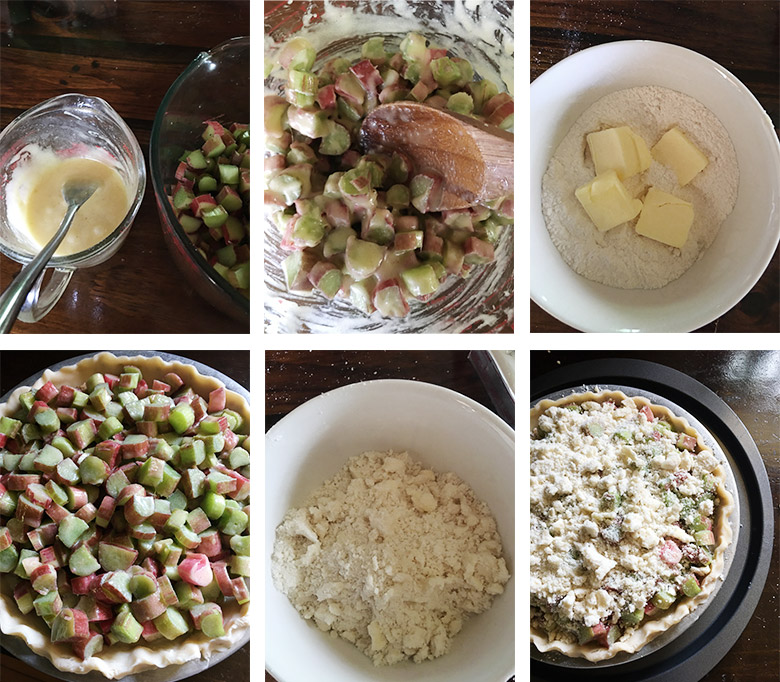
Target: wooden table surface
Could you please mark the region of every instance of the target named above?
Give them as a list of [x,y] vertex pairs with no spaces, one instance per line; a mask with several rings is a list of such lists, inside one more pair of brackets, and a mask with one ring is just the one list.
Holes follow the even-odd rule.
[[780,579],[780,547],[777,539],[780,528],[780,453],[777,446],[780,435],[780,351],[730,351],[575,352],[539,351],[531,354],[531,379],[557,368],[579,362],[601,358],[637,358],[659,363],[685,373],[715,392],[737,415],[753,437],[767,470],[774,502],[775,541],[770,569],[763,593],[749,624],[733,647],[700,682],[775,682],[780,679],[780,640],[778,595]]
[[[148,165],[148,146],[154,116],[165,93],[184,68],[200,53],[229,38],[249,34],[249,0],[192,1],[169,0],[70,0],[54,2],[28,2],[0,0],[0,129],[34,105],[62,93],[77,92],[103,98],[123,117],[138,139],[147,164],[147,188],[132,229],[119,252],[102,265],[76,271],[62,299],[44,319],[36,324],[15,323],[13,333],[129,333],[152,332],[202,333],[247,333],[248,325],[237,322],[207,304],[190,289],[169,256],[158,217]],[[0,291],[6,288],[21,266],[0,255]]]
[[[0,397],[29,377],[63,360],[98,351],[0,351]],[[249,351],[209,351],[171,350],[170,352],[202,363],[230,377],[249,390],[250,386]],[[250,642],[219,664],[186,680],[201,682],[249,682]],[[0,679],[4,682],[55,682],[56,678],[29,666],[0,647]]]
[[[546,1],[533,0],[530,5],[531,28],[530,77],[532,82],[547,69],[571,54],[595,45],[624,39],[648,39],[677,44],[698,52],[723,65],[749,88],[770,116],[777,131],[780,124],[780,53],[778,49],[778,33],[780,29],[780,4],[777,0],[740,2],[691,0],[681,1],[608,0]],[[697,330],[701,332],[780,332],[780,249],[777,249],[765,272],[750,292],[734,307],[711,323]],[[531,332],[572,332],[576,331],[550,315],[531,301]]]
[[[483,383],[469,359],[469,352],[462,351],[267,351],[265,360],[266,400],[266,430],[270,428],[288,413],[311,398],[338,387],[362,381],[381,379],[407,379],[433,383],[456,391],[497,412]],[[266,671],[266,682],[277,682]]]

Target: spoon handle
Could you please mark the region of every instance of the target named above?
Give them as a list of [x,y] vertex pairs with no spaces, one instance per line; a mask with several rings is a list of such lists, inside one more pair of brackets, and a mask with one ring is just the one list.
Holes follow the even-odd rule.
[[60,244],[68,230],[76,212],[81,207],[80,202],[68,206],[67,210],[58,230],[52,239],[31,262],[24,266],[6,290],[0,297],[0,333],[6,333],[10,332],[30,289]]

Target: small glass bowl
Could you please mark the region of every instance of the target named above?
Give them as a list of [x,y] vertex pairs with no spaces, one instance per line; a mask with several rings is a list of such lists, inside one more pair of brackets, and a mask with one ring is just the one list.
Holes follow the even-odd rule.
[[157,111],[151,132],[149,155],[152,182],[159,216],[165,240],[174,261],[194,290],[214,307],[223,311],[235,319],[249,322],[249,301],[216,272],[196,249],[181,226],[168,199],[168,194],[175,183],[175,172],[183,152],[197,144],[203,131],[205,120],[216,119],[226,122],[249,122],[249,95],[250,45],[248,37],[238,37],[226,41],[209,51],[200,53],[180,75],[168,90]]
[[24,322],[36,322],[45,316],[57,302],[64,291],[75,269],[92,267],[107,260],[115,254],[125,240],[140,206],[146,183],[146,172],[142,152],[135,136],[117,112],[104,99],[73,93],[53,97],[33,107],[12,121],[0,134],[0,251],[10,259],[23,264],[30,262],[41,248],[24,236],[24,228],[15,225],[8,209],[8,188],[15,172],[25,167],[31,157],[28,149],[32,145],[47,149],[62,157],[76,156],[95,159],[112,165],[132,192],[132,202],[124,219],[113,232],[89,249],[70,255],[52,257],[49,264],[53,271],[46,285],[42,286],[43,276],[35,283],[19,316]]

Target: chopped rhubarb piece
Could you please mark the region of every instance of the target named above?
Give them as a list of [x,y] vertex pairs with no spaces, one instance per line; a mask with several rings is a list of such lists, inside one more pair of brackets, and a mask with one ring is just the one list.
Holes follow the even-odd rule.
[[655,419],[655,417],[650,406],[649,405],[645,405],[638,411],[644,415],[648,422],[652,423]]
[[243,577],[237,577],[231,581],[234,596],[239,604],[246,603],[250,599],[249,590]]
[[162,635],[157,629],[153,622],[151,620],[143,623],[143,627],[142,636],[145,642],[152,642],[162,638]]
[[596,638],[606,635],[607,629],[603,623],[600,622],[592,627],[582,626],[579,629],[579,643],[584,644],[591,641]]
[[163,378],[164,382],[170,386],[170,392],[172,393],[178,391],[184,384],[183,379],[177,374],[172,372],[164,375]]
[[55,643],[58,642],[73,642],[77,640],[88,638],[90,636],[89,623],[85,613],[77,609],[63,608],[57,615],[52,623],[51,634],[51,641]]
[[164,613],[167,607],[163,601],[159,590],[156,590],[155,592],[142,598],[133,601],[130,607],[133,614],[139,622],[144,623],[153,619]]
[[464,262],[468,264],[484,264],[490,262],[494,259],[494,250],[493,245],[488,242],[479,239],[475,237],[469,237],[466,241],[464,247]]
[[686,596],[690,597],[694,597],[701,592],[701,588],[699,583],[695,575],[691,574],[686,577],[686,578],[681,587],[682,591]]
[[168,607],[164,613],[154,619],[154,623],[160,633],[167,639],[172,640],[189,631],[189,626],[185,619],[175,607]]
[[78,639],[71,642],[71,646],[75,655],[81,659],[84,660],[101,652],[103,648],[104,640],[102,634],[94,633],[82,639]]
[[209,392],[208,408],[208,412],[211,413],[223,410],[226,406],[226,391],[224,387],[220,387]]
[[370,99],[376,99],[377,95],[377,87],[381,84],[383,79],[376,68],[369,59],[365,59],[350,67],[350,71],[354,74]]
[[111,633],[115,636],[118,641],[129,644],[133,644],[140,639],[143,628],[133,615],[129,608],[125,607],[126,610],[120,610],[111,627]]
[[138,551],[132,548],[108,543],[109,542],[100,542],[98,545],[98,559],[102,568],[106,571],[123,571],[129,569],[135,562],[138,556]]
[[25,491],[29,485],[36,484],[41,482],[41,476],[37,474],[10,474],[6,479],[5,485],[7,490],[16,491]]
[[132,601],[132,595],[128,588],[130,576],[127,572],[120,570],[104,573],[100,578],[99,586],[102,596],[110,603],[128,603]]
[[47,381],[44,385],[39,388],[35,395],[36,399],[48,404],[57,397],[59,391],[51,381]]
[[76,577],[71,579],[71,589],[74,594],[79,595],[86,595],[91,594],[95,591],[99,584],[102,576],[96,574],[92,574],[81,577]]
[[212,569],[220,590],[225,597],[233,597],[233,586],[228,571],[226,563],[222,561],[218,561],[211,564]]
[[678,448],[688,450],[692,452],[696,450],[697,444],[697,439],[693,436],[688,435],[680,433],[676,444]]
[[45,594],[56,589],[57,572],[55,567],[49,564],[39,564],[29,575],[31,583],[33,589],[40,594]]
[[166,576],[161,576],[158,580],[158,584],[159,586],[161,599],[166,606],[171,606],[178,603],[178,598],[169,578]]
[[36,504],[30,500],[23,494],[18,497],[15,518],[19,520],[24,526],[32,527],[36,528],[41,525],[44,509],[42,506]]
[[213,577],[212,570],[209,562],[209,558],[204,554],[198,554],[194,553],[185,558],[179,565],[179,576],[184,580],[192,585],[203,586],[207,585],[212,581]]
[[668,538],[659,550],[659,555],[663,561],[670,565],[675,565],[679,563],[682,558],[682,551],[677,543]]
[[607,625],[605,628],[606,632],[601,633],[595,637],[596,642],[604,648],[608,648],[619,639],[621,633],[620,628],[614,625]]

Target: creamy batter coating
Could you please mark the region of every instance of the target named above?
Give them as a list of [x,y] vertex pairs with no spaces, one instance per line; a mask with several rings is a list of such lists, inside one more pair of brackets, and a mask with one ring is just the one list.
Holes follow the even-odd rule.
[[9,216],[14,226],[33,245],[39,249],[46,245],[57,230],[67,209],[67,205],[62,195],[62,188],[68,181],[95,182],[98,188],[91,198],[79,209],[67,234],[54,255],[67,256],[87,250],[104,239],[116,229],[125,217],[131,205],[131,194],[118,171],[103,161],[89,158],[71,157],[63,158],[48,150],[36,147],[30,149],[30,158],[27,164],[16,170],[9,186]]

